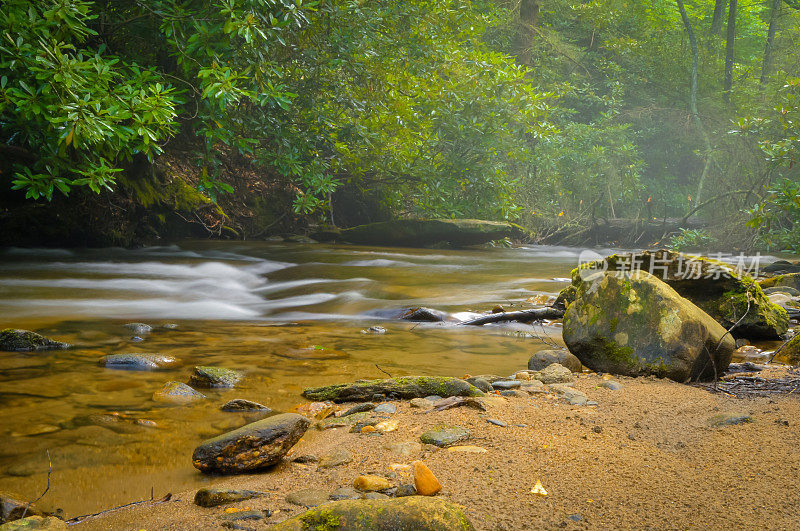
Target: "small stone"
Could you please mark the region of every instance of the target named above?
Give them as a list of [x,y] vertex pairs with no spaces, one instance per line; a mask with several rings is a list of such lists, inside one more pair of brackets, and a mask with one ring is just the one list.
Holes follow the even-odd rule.
[[357,429],[359,425],[355,425],[351,431],[356,431],[362,433],[370,433],[377,432],[377,430],[375,426],[371,425],[365,425]]
[[241,372],[226,368],[207,366],[196,366],[188,383],[192,386],[204,388],[232,388],[240,381],[243,376]]
[[362,412],[340,417],[329,417],[317,423],[317,428],[320,430],[324,430],[333,428],[353,426],[358,424],[365,425],[369,423],[376,424],[379,420],[370,412]]
[[423,398],[427,400],[431,402],[433,402],[432,403],[442,399],[442,397],[438,395],[429,395]]
[[491,392],[493,389],[493,387],[489,381],[483,378],[479,377],[471,377],[466,379],[467,382],[471,384],[475,387],[484,392]]
[[602,380],[598,385],[598,387],[606,388],[613,391],[614,390],[618,390],[622,389],[622,385],[619,383],[615,381],[611,380]]
[[450,452],[471,453],[486,453],[487,451],[485,448],[477,446],[471,445],[464,445],[460,446],[452,446],[446,449]]
[[152,332],[152,326],[144,323],[129,323],[122,325],[137,336],[140,336],[148,334]]
[[397,489],[395,493],[395,497],[400,497],[413,496],[417,495],[417,491],[414,485],[408,484],[401,484]]
[[499,391],[501,396],[510,397],[526,397],[527,395],[518,390],[512,389],[508,390]]
[[368,492],[364,494],[363,498],[369,500],[382,500],[391,498],[387,495],[379,492]]
[[506,427],[507,423],[503,421],[495,419],[490,418],[486,418],[487,422],[494,425],[501,427]]
[[361,331],[362,334],[385,334],[387,330],[384,327],[380,326],[372,326],[364,330]]
[[266,515],[265,515],[263,511],[255,510],[240,510],[242,511],[237,511],[224,515],[222,518],[228,522],[233,522],[243,520],[248,520],[255,521],[264,519]]
[[386,420],[379,423],[375,425],[375,430],[381,433],[388,433],[396,430],[399,424],[397,420]]
[[575,522],[579,522],[583,520],[582,516],[578,514],[574,514],[567,516],[567,518]]
[[330,494],[329,498],[334,501],[350,499],[361,499],[364,495],[352,487],[341,487]]
[[159,390],[153,394],[152,399],[157,402],[177,404],[186,404],[207,398],[205,396],[184,383],[172,381],[167,383]]
[[212,507],[228,503],[232,503],[262,496],[262,493],[256,491],[227,489],[207,488],[202,488],[196,492],[194,499],[195,504],[202,507]]
[[390,481],[384,477],[373,475],[361,475],[354,482],[354,487],[359,490],[366,492],[386,490],[392,487],[392,485]]
[[521,385],[520,390],[526,392],[530,394],[544,393],[546,390],[544,385],[541,381],[533,379],[525,382]]
[[531,375],[526,371],[520,371],[514,375],[514,379],[516,380],[525,381],[531,380]]
[[430,469],[421,461],[413,461],[414,471],[414,485],[418,494],[425,496],[432,496],[441,491],[442,486]]
[[545,384],[562,383],[572,382],[574,378],[571,371],[565,367],[557,363],[553,363],[544,369],[538,372],[532,374],[532,378],[540,381]]
[[495,389],[504,390],[519,388],[522,384],[522,382],[517,380],[502,380],[500,381],[495,381],[492,385]]
[[423,410],[431,409],[433,406],[432,402],[424,398],[415,398],[410,401],[410,406],[413,408],[425,409]]
[[313,402],[300,404],[294,407],[291,412],[299,414],[311,419],[323,420],[334,414],[336,407],[333,403],[329,401],[323,402]]
[[451,445],[469,438],[470,434],[469,430],[456,426],[442,426],[424,432],[420,437],[421,442],[427,444],[432,444],[436,446],[443,447]]
[[602,433],[603,429],[601,426],[594,426],[591,430],[595,433]]
[[413,441],[406,441],[404,442],[395,443],[385,446],[388,450],[403,457],[419,456],[423,448],[419,442]]
[[719,427],[743,424],[746,423],[755,422],[750,416],[742,414],[724,413],[722,414],[716,415],[710,418],[708,422],[713,427]]
[[554,363],[558,363],[573,372],[580,372],[582,366],[580,360],[573,354],[566,350],[543,350],[533,354],[528,363],[528,369],[531,371],[541,371]]
[[314,507],[325,504],[329,501],[330,494],[321,490],[313,489],[303,489],[305,490],[296,491],[289,494],[285,497],[286,501],[292,504],[307,507],[307,508]]
[[356,413],[360,413],[370,411],[375,409],[376,405],[367,401],[366,403],[359,404],[349,409],[339,416],[342,417],[348,416]]
[[318,466],[321,468],[330,468],[346,464],[352,461],[353,457],[351,453],[346,449],[341,447],[328,454],[320,458]]
[[397,405],[390,403],[384,403],[377,406],[374,410],[375,413],[381,413],[392,414],[396,413],[397,409]]
[[225,403],[221,408],[222,411],[231,412],[249,412],[254,411],[268,413],[272,411],[269,407],[256,402],[244,399],[234,399]]

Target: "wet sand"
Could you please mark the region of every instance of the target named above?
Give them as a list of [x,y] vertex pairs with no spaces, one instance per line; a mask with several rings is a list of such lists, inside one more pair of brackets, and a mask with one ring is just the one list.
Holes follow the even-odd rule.
[[[194,490],[174,494],[170,502],[122,509],[80,522],[74,529],[219,529],[224,515],[233,508],[269,509],[273,516],[261,521],[239,522],[247,528],[262,529],[305,511],[285,501],[287,493],[310,488],[328,491],[351,485],[356,477],[364,473],[390,474],[390,465],[422,459],[444,486],[439,496],[464,506],[476,529],[689,529],[797,529],[800,510],[800,428],[800,397],[739,399],[656,378],[615,378],[623,387],[617,391],[599,387],[601,377],[592,373],[578,376],[573,388],[583,391],[598,406],[573,406],[552,394],[539,394],[526,397],[490,398],[486,413],[466,408],[426,413],[410,407],[407,401],[397,402],[398,430],[381,435],[349,433],[348,427],[322,431],[312,427],[283,463],[262,474],[207,478],[208,486],[265,491],[265,497],[213,508],[202,508],[193,504]],[[472,439],[463,443],[486,448],[486,454],[458,453],[429,446],[406,458],[386,448],[395,442],[418,441],[420,433],[439,424],[457,425],[470,429]],[[343,447],[354,455],[351,463],[328,469],[289,461],[295,456],[309,454],[319,457]],[[726,413],[749,415],[753,422],[712,428],[709,418]],[[786,376],[787,368],[773,367],[759,375],[770,377]],[[548,492],[546,497],[534,495],[530,490],[539,480]],[[504,421],[507,427],[491,425],[486,418]]]

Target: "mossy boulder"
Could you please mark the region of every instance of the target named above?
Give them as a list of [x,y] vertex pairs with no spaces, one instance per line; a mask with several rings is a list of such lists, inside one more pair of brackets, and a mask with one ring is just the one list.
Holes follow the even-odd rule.
[[791,273],[789,274],[779,275],[760,280],[758,283],[762,289],[778,287],[785,287],[792,288],[796,290],[800,290],[800,273]]
[[470,219],[421,219],[417,220],[405,219],[366,224],[339,231],[337,239],[350,243],[370,245],[380,245],[418,247],[425,247],[445,243],[455,247],[459,247],[482,244],[491,241],[507,238],[524,238],[528,232],[523,228],[510,222],[500,222]]
[[641,270],[652,274],[669,285],[680,295],[691,301],[727,329],[737,324],[731,333],[736,337],[774,339],[784,334],[788,328],[788,315],[784,309],[773,303],[765,296],[760,285],[751,277],[729,264],[708,258],[665,250],[630,253],[619,253],[594,262],[584,264],[572,272],[573,286],[578,287],[582,277],[598,271],[626,271]]
[[468,531],[474,529],[463,508],[442,499],[420,496],[409,496],[390,500],[344,500],[328,503],[271,527],[272,531],[308,530],[329,531],[386,531],[405,530],[426,531]]
[[309,399],[318,401],[331,400],[335,402],[359,402],[372,400],[375,395],[380,395],[405,399],[420,398],[433,395],[442,397],[459,396],[483,396],[483,392],[464,380],[451,377],[421,376],[407,376],[388,379],[364,380],[349,384],[341,384],[316,388],[308,388],[304,390],[303,396]]
[[25,330],[7,328],[0,331],[0,351],[32,351],[62,349],[70,348],[71,345],[53,340],[37,333]]
[[299,439],[304,435],[311,421],[299,414],[285,413],[252,423],[214,438],[204,441],[194,450],[192,459],[194,467],[206,473],[240,473],[262,469],[273,465],[278,462]]
[[722,374],[729,364],[736,342],[720,324],[661,280],[644,271],[629,272],[597,272],[580,279],[576,301],[567,308],[563,323],[563,338],[570,351],[577,356],[584,365],[596,371],[635,376],[652,374],[682,382],[701,379],[709,379]]
[[778,357],[787,361],[792,364],[796,364],[800,363],[800,333],[798,333],[786,344],[783,346],[778,354]]

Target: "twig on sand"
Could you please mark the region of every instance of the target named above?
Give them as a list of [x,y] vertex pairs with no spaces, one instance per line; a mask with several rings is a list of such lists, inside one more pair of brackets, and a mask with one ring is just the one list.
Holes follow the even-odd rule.
[[27,512],[32,505],[42,499],[49,490],[51,485],[52,462],[48,449],[46,453],[48,460],[48,464],[47,485],[45,489],[39,497],[34,500],[29,502],[25,507],[22,514],[21,518],[25,518]]
[[81,522],[86,519],[98,516],[124,508],[137,505],[148,504],[156,505],[170,501],[172,497],[172,493],[168,493],[162,498],[158,500],[154,500],[152,499],[133,502],[117,506],[95,513],[79,516],[66,520],[67,525],[74,525]]

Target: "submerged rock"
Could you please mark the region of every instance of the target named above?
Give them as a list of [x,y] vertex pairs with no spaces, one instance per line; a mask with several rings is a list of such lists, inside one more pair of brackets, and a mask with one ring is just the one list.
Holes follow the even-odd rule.
[[580,360],[573,354],[567,350],[562,350],[544,350],[534,353],[529,360],[528,365],[528,369],[532,371],[540,371],[554,363],[560,364],[568,369],[572,372],[580,372],[582,367]]
[[152,326],[144,323],[128,323],[123,325],[126,328],[132,332],[135,336],[140,336],[148,334],[152,332]]
[[259,412],[268,413],[272,411],[269,407],[256,402],[244,399],[234,399],[225,403],[221,408],[222,411],[231,412]]
[[232,503],[262,496],[265,495],[260,492],[248,490],[223,489],[211,488],[202,488],[196,492],[194,499],[195,504],[202,507],[212,507],[228,503]]
[[445,312],[429,308],[421,307],[411,308],[403,311],[400,317],[403,320],[415,322],[441,322],[449,320],[450,316]]
[[166,383],[162,388],[154,393],[152,397],[153,401],[160,402],[178,404],[186,404],[207,398],[203,394],[195,390],[191,387],[181,382],[170,381]]
[[420,437],[421,442],[427,444],[432,444],[436,446],[443,447],[447,446],[469,439],[471,433],[468,429],[456,426],[440,426],[423,433]]
[[419,496],[408,496],[394,499],[362,500],[345,500],[332,502],[280,523],[273,527],[273,531],[280,531],[316,529],[338,529],[350,531],[389,531],[404,530],[427,531],[470,531],[474,530],[463,508],[442,499]]
[[738,323],[732,333],[736,337],[761,338],[778,338],[788,330],[788,316],[785,310],[774,304],[765,296],[760,285],[753,279],[725,263],[697,256],[664,250],[633,253],[622,253],[609,256],[604,259],[583,265],[572,272],[573,285],[579,290],[582,278],[596,272],[630,272],[635,269],[651,273],[674,289],[680,296],[684,297],[699,307],[727,329]]
[[721,325],[662,281],[644,271],[629,272],[597,272],[580,281],[577,300],[566,310],[563,326],[563,338],[568,347],[586,366],[595,371],[634,376],[653,374],[681,382],[700,379],[709,379],[724,372],[730,362],[735,343],[733,339]]
[[188,384],[195,387],[208,388],[232,388],[240,381],[243,376],[241,372],[234,370],[225,368],[208,366],[196,366]]
[[232,431],[202,442],[194,451],[192,459],[194,466],[203,472],[238,473],[262,469],[277,463],[302,436],[311,422],[303,416],[291,413],[284,413],[249,424]]
[[483,392],[467,382],[458,378],[446,377],[409,376],[385,379],[360,381],[350,384],[342,384],[316,388],[304,389],[303,396],[313,400],[331,400],[335,402],[360,401],[370,401],[375,395],[396,396],[403,399],[422,398],[435,394],[441,397],[456,396],[483,396]]
[[[25,512],[28,502],[24,502],[16,499],[4,493],[0,493],[0,524],[20,519]],[[40,513],[31,505],[27,510],[27,515],[30,516],[39,515]]]
[[156,354],[149,354],[134,353],[130,354],[115,354],[102,357],[99,361],[99,365],[111,369],[141,371],[155,370],[173,367],[178,365],[178,360],[171,356]]
[[12,521],[2,525],[0,528],[3,531],[17,531],[34,530],[55,531],[66,530],[68,525],[62,520],[52,516],[30,516],[25,518]]
[[70,348],[71,345],[53,340],[37,333],[25,330],[7,328],[0,331],[0,351],[34,351],[63,349]]

